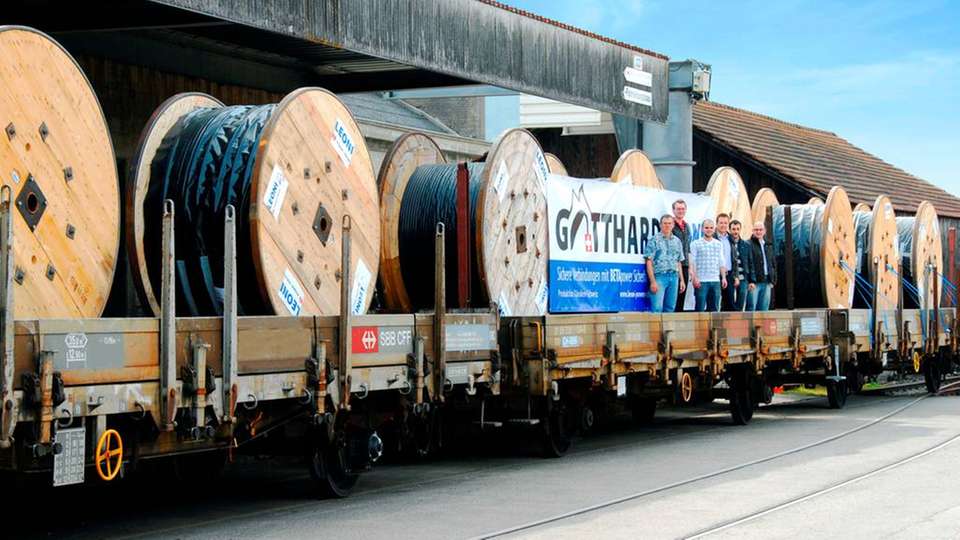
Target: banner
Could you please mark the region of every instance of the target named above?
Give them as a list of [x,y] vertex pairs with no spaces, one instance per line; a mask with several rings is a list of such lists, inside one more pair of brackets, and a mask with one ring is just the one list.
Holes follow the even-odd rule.
[[652,235],[659,234],[659,218],[665,214],[672,214],[672,203],[681,198],[687,203],[686,221],[692,226],[691,239],[700,236],[700,225],[703,219],[714,214],[712,199],[695,194],[656,190],[619,183],[613,183],[606,179],[578,179],[551,174],[547,183],[547,200],[550,230],[549,271],[549,312],[583,312],[649,311],[648,287],[644,255],[647,241]]

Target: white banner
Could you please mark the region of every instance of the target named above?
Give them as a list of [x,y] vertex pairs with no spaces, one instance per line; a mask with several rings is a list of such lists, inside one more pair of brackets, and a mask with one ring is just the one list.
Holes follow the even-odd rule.
[[697,194],[655,190],[621,183],[613,183],[606,179],[578,179],[551,174],[547,183],[547,197],[550,231],[549,274],[550,288],[548,309],[552,312],[578,312],[645,311],[649,309],[644,261],[647,239],[659,233],[659,218],[665,214],[672,214],[672,202],[681,199],[687,203],[686,221],[691,228],[691,239],[699,237],[702,220],[714,214],[713,200]]

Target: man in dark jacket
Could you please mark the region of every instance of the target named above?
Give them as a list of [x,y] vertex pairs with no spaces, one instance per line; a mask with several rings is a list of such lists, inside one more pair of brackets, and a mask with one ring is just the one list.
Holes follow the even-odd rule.
[[733,244],[733,237],[730,231],[731,219],[729,214],[723,213],[719,213],[716,219],[716,237],[721,243],[723,254],[723,265],[727,270],[727,278],[728,286],[722,290],[722,311],[731,311],[735,310],[736,298],[736,290],[739,286],[738,274],[739,272],[739,255]]
[[753,234],[750,241],[752,256],[752,271],[749,278],[747,306],[747,311],[768,311],[773,288],[776,284],[777,271],[775,258],[772,245],[765,240],[765,225],[761,220],[753,224]]
[[[683,255],[683,260],[681,266],[683,283],[689,283],[690,226],[686,223],[684,219],[687,209],[685,201],[680,199],[673,203],[672,208],[674,216],[674,223],[673,234],[679,238],[681,242]],[[684,294],[678,295],[676,305],[674,311],[678,312],[683,311]],[[669,311],[665,306],[664,311]]]
[[749,279],[753,272],[752,259],[752,248],[749,240],[741,238],[742,223],[734,219],[730,225],[730,240],[736,263],[735,272],[728,289],[733,289],[734,293],[733,311],[743,311],[747,303],[747,298]]

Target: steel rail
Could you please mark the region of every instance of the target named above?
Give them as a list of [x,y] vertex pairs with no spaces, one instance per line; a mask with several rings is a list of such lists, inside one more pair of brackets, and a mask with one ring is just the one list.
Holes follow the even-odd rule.
[[914,406],[930,396],[929,394],[917,398],[902,406],[892,411],[856,427],[817,441],[760,458],[675,482],[627,495],[560,514],[484,534],[474,537],[474,539],[489,539],[509,535],[569,519],[628,502],[714,478],[773,461],[839,440],[874,426]]
[[807,501],[902,466],[922,458],[940,450],[960,440],[960,432],[950,438],[935,445],[889,464],[871,470],[865,473],[859,474],[821,489],[815,490],[781,503],[776,504],[732,520],[703,529],[689,536],[683,537],[687,540],[699,539],[753,521],[762,517]]

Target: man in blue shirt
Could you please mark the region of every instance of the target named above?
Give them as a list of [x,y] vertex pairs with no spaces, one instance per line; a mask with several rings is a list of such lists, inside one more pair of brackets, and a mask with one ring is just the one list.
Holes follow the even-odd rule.
[[677,296],[685,290],[685,284],[681,264],[685,260],[681,240],[673,234],[674,222],[673,216],[667,214],[660,217],[660,234],[654,236],[647,242],[646,265],[652,312],[672,311],[676,303]]

